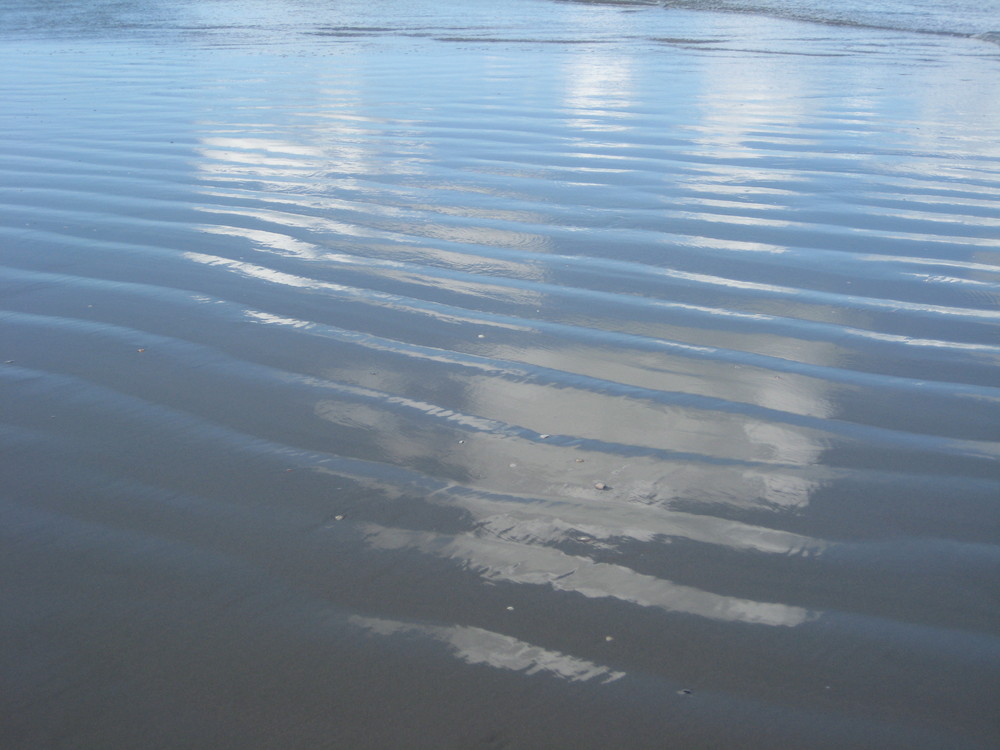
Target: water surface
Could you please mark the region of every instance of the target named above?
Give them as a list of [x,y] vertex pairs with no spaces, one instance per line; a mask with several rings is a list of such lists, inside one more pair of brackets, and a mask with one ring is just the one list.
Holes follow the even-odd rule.
[[1000,686],[1000,377],[1000,57],[987,14],[922,4],[875,9],[842,5],[541,2],[177,2],[153,3],[0,3],[0,347],[3,587],[2,745],[13,748],[624,747],[991,748],[1000,738],[995,697]]

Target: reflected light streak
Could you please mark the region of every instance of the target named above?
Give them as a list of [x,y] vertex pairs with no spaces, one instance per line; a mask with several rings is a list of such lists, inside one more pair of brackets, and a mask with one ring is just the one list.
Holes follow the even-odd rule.
[[597,52],[587,49],[584,53],[571,56],[564,69],[564,106],[576,116],[567,122],[571,127],[578,130],[612,132],[627,130],[628,126],[623,120],[630,115],[627,110],[633,103],[635,85],[632,59],[621,55]]
[[[200,226],[200,230],[207,233],[244,238],[265,249],[282,255],[314,260],[318,258],[321,252],[319,248],[311,243],[304,242],[284,234],[260,230],[253,230],[236,227],[211,225],[213,226]],[[334,260],[336,257],[330,257],[326,260]]]
[[[202,148],[198,151],[204,159],[225,164],[248,164],[261,167],[262,173],[273,174],[278,173],[279,168],[289,168],[287,174],[300,174],[305,170],[313,166],[312,162],[300,159],[282,158],[264,155],[259,152],[224,151],[220,150]],[[211,165],[206,165],[207,170],[211,170]]]
[[[185,258],[194,262],[210,266],[221,267],[249,278],[286,286],[328,292],[363,301],[370,304],[418,313],[443,321],[468,323],[471,317],[443,311],[445,306],[430,302],[424,303],[397,295],[333,283],[287,273],[262,266],[237,260],[188,251],[180,255]],[[477,319],[475,324],[481,327],[500,328],[511,330],[529,330],[525,327],[493,320],[483,320]]]
[[[549,543],[565,541],[583,535],[603,540],[626,539],[647,543],[659,539],[681,538],[721,547],[787,556],[816,556],[826,549],[826,543],[806,536],[711,516],[668,510],[656,506],[599,502],[587,502],[581,498],[573,502],[547,501],[533,498],[531,506],[536,512],[526,512],[523,498],[506,500],[469,493],[458,495],[448,493],[449,504],[455,504],[470,512],[477,521],[477,526],[481,531],[519,543]],[[812,482],[801,482],[806,490],[812,489]]]
[[386,619],[355,616],[349,619],[353,624],[379,635],[417,634],[429,637],[446,644],[456,657],[469,664],[478,664],[528,674],[543,673],[573,682],[588,681],[598,679],[603,683],[613,682],[624,677],[626,673],[558,652],[545,649],[500,633],[469,626],[435,626],[405,623]]
[[958,315],[975,318],[1000,319],[1000,311],[969,308],[951,307],[881,298],[865,297],[799,289],[791,287],[744,281],[711,275],[679,271],[671,269],[656,268],[650,269],[648,273],[705,284],[752,291],[765,292],[774,295],[811,298],[817,301],[826,301],[835,300],[840,305],[846,308],[864,306],[895,310],[907,310],[917,312],[928,312],[947,315]]
[[247,151],[289,154],[312,157],[323,157],[323,150],[317,147],[288,142],[284,140],[247,137],[215,137],[209,136],[201,138],[201,143],[208,148],[224,149],[227,153],[231,150],[236,149]]
[[367,525],[363,529],[370,546],[380,549],[415,549],[425,553],[461,562],[488,580],[523,584],[546,585],[556,590],[581,594],[588,598],[611,598],[645,607],[653,607],[669,612],[680,612],[715,620],[773,626],[794,627],[815,619],[817,615],[803,608],[775,603],[766,603],[715,594],[636,572],[624,567],[570,555],[549,548],[494,541],[466,534],[451,537],[430,533]]

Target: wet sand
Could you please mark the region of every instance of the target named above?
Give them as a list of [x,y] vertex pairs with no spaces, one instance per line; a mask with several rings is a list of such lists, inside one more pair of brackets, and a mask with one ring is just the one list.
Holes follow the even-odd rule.
[[1000,104],[994,95],[1000,49],[987,40],[645,6],[515,0],[507,4],[449,4],[167,3],[5,8],[0,83],[0,536],[0,746],[7,748],[990,748],[1000,742],[1000,377]]

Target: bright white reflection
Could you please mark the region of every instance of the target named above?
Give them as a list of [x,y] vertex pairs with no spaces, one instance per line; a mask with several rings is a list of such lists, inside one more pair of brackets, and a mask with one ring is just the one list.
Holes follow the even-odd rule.
[[294,328],[305,329],[310,328],[313,324],[309,322],[296,319],[279,316],[265,312],[247,310],[243,313],[255,322],[267,325],[277,325]]
[[[696,100],[702,111],[696,142],[703,147],[699,152],[716,159],[759,159],[761,155],[760,139],[765,138],[780,141],[785,135],[796,132],[791,127],[802,120],[813,105],[803,76],[808,74],[781,56],[764,56],[750,58],[719,55],[704,58]],[[804,145],[800,140],[794,143]]]
[[624,119],[635,95],[634,61],[632,57],[609,51],[587,48],[569,57],[564,69],[564,105],[574,116],[569,122],[572,128],[580,130],[609,132],[625,130],[627,126]]
[[[723,458],[802,465],[801,459],[806,455],[804,445],[814,441],[806,430],[786,428],[739,414],[703,408],[686,408],[681,405],[651,403],[640,398],[630,399],[605,396],[583,388],[564,387],[556,390],[547,385],[496,379],[470,393],[466,411],[492,417],[509,424],[521,425],[540,432],[568,435],[595,441]],[[740,391],[725,394],[730,402],[760,404],[789,413],[803,412],[812,416],[827,416],[831,411],[828,394],[829,382],[818,379],[807,382],[803,379],[793,390],[784,380],[739,380],[734,387]],[[571,352],[565,355],[561,370],[571,372],[576,365]],[[546,364],[554,368],[560,365],[558,353],[548,355]],[[664,389],[669,390],[672,384],[668,375],[660,379]],[[809,455],[818,456],[821,451],[817,444]]]
[[[825,543],[806,536],[711,516],[691,514],[633,502],[627,503],[548,501],[533,499],[530,507],[519,501],[468,493],[452,501],[472,514],[481,533],[523,544],[552,543],[583,536],[587,541],[628,539],[645,542],[683,538],[716,546],[788,556],[817,554],[825,548]],[[789,490],[794,486],[790,480],[784,486]]]
[[254,230],[237,227],[219,226],[202,226],[201,230],[207,233],[245,238],[260,247],[277,254],[308,259],[315,259],[322,253],[321,249],[311,243],[303,242],[284,234],[260,230]]
[[[290,287],[320,291],[334,295],[356,299],[372,305],[405,310],[441,320],[468,323],[473,317],[469,315],[462,315],[460,309],[428,302],[424,303],[407,297],[324,281],[287,273],[256,264],[195,252],[183,252],[182,257],[193,262],[225,269],[248,278]],[[510,330],[524,330],[525,328],[512,323],[476,320],[479,329],[492,328],[502,328]]]
[[282,272],[269,268],[235,260],[193,252],[184,252],[183,257],[189,260],[206,265],[221,267],[248,277],[290,287],[313,289],[327,289],[331,291],[338,291],[349,292],[350,288]]
[[355,616],[350,619],[352,623],[378,635],[419,634],[445,643],[458,658],[469,664],[480,664],[527,674],[542,673],[575,682],[598,679],[605,684],[623,678],[626,673],[558,652],[545,649],[506,635],[471,626],[435,626],[405,623],[386,619]]
[[224,149],[228,151],[234,149],[272,154],[281,154],[311,157],[323,157],[323,152],[319,148],[291,142],[279,139],[270,139],[254,137],[230,137],[208,136],[201,139],[202,145],[206,148]]
[[504,542],[467,534],[448,536],[425,532],[366,525],[363,529],[369,544],[377,549],[416,549],[425,553],[461,562],[488,580],[523,584],[546,585],[556,590],[577,593],[589,598],[612,598],[640,606],[690,614],[715,620],[775,626],[794,627],[814,619],[815,615],[803,608],[775,603],[768,603],[715,594],[636,572],[623,566],[597,562],[545,547]]

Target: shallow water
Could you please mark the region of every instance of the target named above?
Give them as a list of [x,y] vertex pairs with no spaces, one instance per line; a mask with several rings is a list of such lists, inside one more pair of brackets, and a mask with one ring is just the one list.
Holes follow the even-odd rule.
[[3,586],[2,746],[14,748],[620,747],[991,748],[1000,738],[995,697],[1000,684],[1000,335],[1000,50],[978,25],[941,34],[690,8],[519,0],[506,3],[299,2],[2,3],[0,95],[0,348]]

